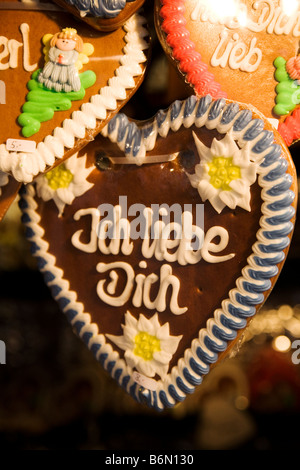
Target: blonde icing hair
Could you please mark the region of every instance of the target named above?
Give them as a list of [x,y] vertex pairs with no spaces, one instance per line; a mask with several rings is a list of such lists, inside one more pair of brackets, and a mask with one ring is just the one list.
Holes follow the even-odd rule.
[[76,44],[75,46],[75,50],[80,53],[83,49],[83,41],[81,37],[77,34],[77,30],[73,28],[64,28],[59,32],[54,35],[51,39],[50,44],[51,47],[54,47],[56,44],[58,39],[70,39],[74,40]]

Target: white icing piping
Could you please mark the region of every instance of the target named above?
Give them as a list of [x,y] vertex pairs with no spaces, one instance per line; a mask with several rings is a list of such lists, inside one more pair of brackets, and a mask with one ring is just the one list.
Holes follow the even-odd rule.
[[65,119],[60,127],[55,128],[52,135],[48,135],[43,142],[39,142],[34,153],[8,152],[4,143],[0,145],[0,170],[13,175],[16,180],[25,183],[32,182],[33,178],[44,171],[55,163],[56,159],[61,159],[64,155],[66,149],[74,148],[76,138],[83,139],[87,130],[96,128],[97,120],[105,120],[108,112],[116,110],[118,105],[117,100],[126,98],[126,89],[133,89],[135,85],[134,77],[141,75],[143,70],[140,64],[146,61],[146,57],[143,51],[149,47],[145,39],[149,34],[144,25],[147,20],[139,14],[135,14],[125,23],[124,28],[126,32],[124,39],[127,44],[123,49],[124,54],[120,59],[121,64],[115,71],[115,76],[108,80],[109,85],[101,88],[98,94],[92,96],[89,102],[82,105],[80,110],[72,113],[71,119]]

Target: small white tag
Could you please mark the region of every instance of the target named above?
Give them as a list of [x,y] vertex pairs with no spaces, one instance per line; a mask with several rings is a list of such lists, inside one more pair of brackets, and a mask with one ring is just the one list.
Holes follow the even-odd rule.
[[156,381],[141,374],[135,371],[134,371],[132,375],[133,378],[135,382],[147,389],[154,391],[157,389],[157,383]]
[[8,151],[23,152],[33,153],[36,149],[36,142],[34,141],[25,140],[21,139],[7,139],[6,144],[6,148]]

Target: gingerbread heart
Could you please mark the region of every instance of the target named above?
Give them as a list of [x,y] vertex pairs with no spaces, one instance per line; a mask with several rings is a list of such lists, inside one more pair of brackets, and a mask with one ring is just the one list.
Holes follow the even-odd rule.
[[267,117],[280,132],[288,146],[300,138],[300,82],[299,65],[300,9],[299,2],[279,0],[233,0],[226,2],[215,0],[157,0],[156,11],[156,19],[157,33],[164,48],[177,65],[180,71],[196,93],[201,96],[208,93],[217,98],[224,97],[253,105]]
[[221,99],[213,101],[209,95],[200,99],[192,96],[185,101],[175,101],[168,110],[159,112],[151,121],[140,123],[130,122],[124,114],[116,114],[94,142],[49,173],[40,176],[22,191],[20,203],[27,234],[39,267],[53,295],[75,330],[107,371],[135,399],[159,410],[172,406],[192,392],[214,365],[231,350],[252,318],[267,298],[283,266],[292,235],[296,203],[296,177],[292,160],[280,136],[262,115],[251,108]]
[[0,133],[0,171],[12,174],[16,180],[27,183],[40,173],[44,172],[83,147],[97,135],[108,121],[130,98],[142,82],[145,70],[148,32],[145,26],[145,19],[138,13],[129,19],[123,27],[109,34],[97,32],[67,13],[62,11],[54,4],[25,3],[15,2],[0,2],[2,28],[0,62],[0,106],[2,119]]
[[56,3],[77,17],[81,19],[94,28],[101,31],[112,31],[122,26],[143,4],[145,0],[88,0],[90,1],[82,0],[55,0]]

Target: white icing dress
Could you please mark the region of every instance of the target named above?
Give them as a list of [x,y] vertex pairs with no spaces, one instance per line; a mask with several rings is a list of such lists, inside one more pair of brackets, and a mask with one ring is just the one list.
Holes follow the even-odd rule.
[[81,84],[77,69],[75,65],[78,57],[78,52],[74,50],[67,51],[63,51],[55,47],[51,47],[49,51],[49,60],[45,65],[43,69],[38,76],[38,81],[44,84],[48,89],[52,89],[58,92],[63,91],[67,92],[74,91],[79,91],[81,87]]

